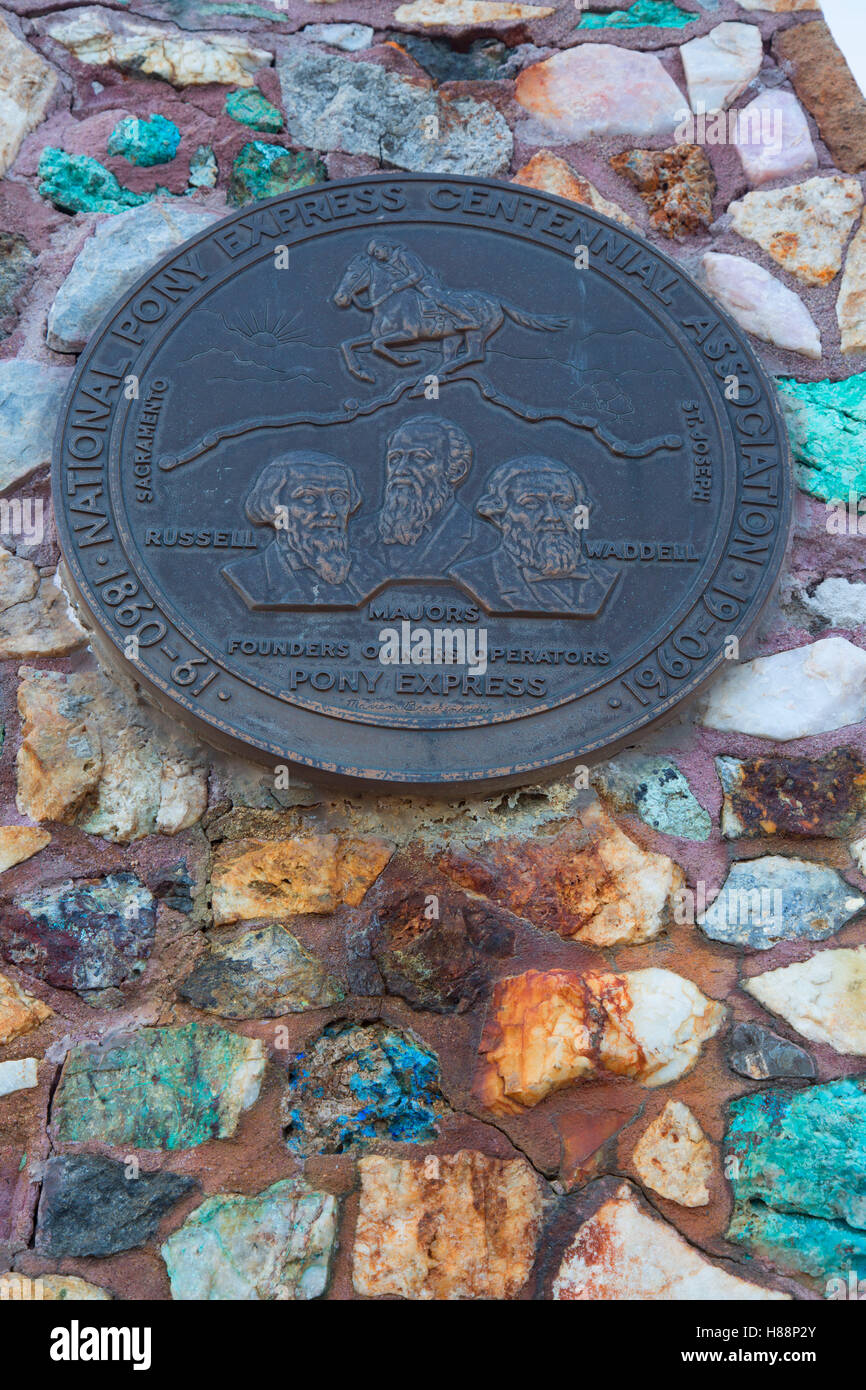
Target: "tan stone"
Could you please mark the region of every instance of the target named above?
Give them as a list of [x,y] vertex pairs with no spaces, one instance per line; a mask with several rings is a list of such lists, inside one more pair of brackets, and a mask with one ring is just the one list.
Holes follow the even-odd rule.
[[[0,660],[67,655],[84,644],[87,635],[70,608],[64,592],[52,577],[40,578],[34,565],[4,552],[0,557]],[[33,591],[25,599],[8,601],[10,593],[21,593],[31,576],[25,573],[23,567],[32,572]],[[4,587],[4,578],[9,581]]]
[[716,1301],[789,1300],[789,1295],[742,1280],[713,1264],[666,1222],[651,1215],[638,1201],[632,1185],[624,1183],[580,1227],[565,1254],[553,1285],[553,1300]]
[[542,1210],[539,1180],[525,1159],[502,1160],[469,1149],[450,1154],[406,1160],[378,1154],[360,1158],[361,1193],[353,1256],[353,1284],[357,1293],[370,1297],[395,1296],[416,1300],[509,1299],[518,1294],[532,1270]]
[[0,873],[33,856],[50,843],[51,837],[49,833],[37,827],[10,825],[0,827]]
[[70,824],[114,842],[127,843],[158,831],[171,835],[198,822],[207,805],[207,771],[202,751],[179,735],[175,725],[144,706],[97,672],[62,673],[22,667],[17,703],[22,717],[22,742],[18,755],[18,811],[34,820],[54,820]]
[[581,143],[598,138],[621,135],[643,137],[672,135],[681,119],[685,97],[655,54],[643,53],[603,42],[582,43],[522,69],[515,82],[515,97],[518,103],[545,127],[571,143]]
[[215,925],[243,920],[274,919],[305,913],[330,913],[342,905],[357,906],[394,853],[393,842],[374,836],[341,837],[330,832],[271,841],[249,839],[220,843],[215,852],[213,870],[213,908]]
[[454,846],[440,858],[439,866],[466,889],[480,893],[535,924],[581,942],[599,946],[642,942],[656,938],[671,920],[673,896],[684,886],[682,869],[665,855],[645,851],[620,830],[596,801],[557,833],[517,839],[507,838],[478,845]]
[[515,3],[508,3],[504,0],[413,0],[413,3],[401,5],[395,12],[394,19],[399,24],[424,27],[458,26],[462,29],[499,23],[510,23],[543,18],[554,13],[554,7]]
[[820,10],[820,0],[737,0],[740,7],[750,12],[759,11],[778,13],[784,13]]
[[808,286],[828,285],[841,269],[844,246],[863,203],[863,195],[857,180],[838,176],[811,179],[803,183],[776,190],[752,192],[730,205],[733,229],[741,236],[757,243],[782,267]]
[[0,1301],[97,1301],[112,1300],[113,1294],[74,1275],[52,1274],[39,1275],[33,1278],[12,1271],[0,1274]]
[[639,230],[638,225],[621,207],[607,199],[587,180],[570,166],[567,161],[548,150],[540,150],[512,176],[512,182],[571,200],[576,203],[585,205],[633,230]]
[[866,214],[849,248],[836,307],[837,319],[841,334],[841,346],[844,353],[866,351]]
[[245,87],[253,85],[256,70],[273,62],[273,52],[252,47],[240,34],[188,33],[171,26],[138,19],[130,15],[118,14],[94,6],[60,13],[38,20],[37,28],[71,51],[82,63],[95,66],[109,66],[142,75],[160,78],[178,87],[216,83]]
[[58,82],[57,73],[38,53],[16,36],[6,22],[0,18],[0,176],[4,175],[14,162],[24,137],[42,121]]
[[713,1150],[692,1111],[680,1101],[669,1101],[663,1110],[643,1133],[633,1152],[632,1162],[643,1183],[661,1196],[687,1207],[697,1207],[709,1204],[710,1196],[708,1184],[713,1169]]
[[504,1114],[519,1114],[562,1087],[607,1073],[631,1077],[650,1087],[666,1084],[684,1074],[697,1060],[703,1043],[717,1032],[726,1014],[724,1006],[704,996],[692,982],[668,970],[653,968],[620,974],[592,971],[530,971],[497,982],[481,1040],[473,1093],[487,1109]]
[[40,1000],[25,991],[12,980],[0,973],[0,1044],[5,1044],[32,1031],[53,1014],[52,1010]]
[[767,1009],[780,1016],[808,1040],[827,1044],[844,1055],[866,1056],[866,945],[855,948],[836,948],[817,953],[810,959],[755,976],[743,982],[743,988]]

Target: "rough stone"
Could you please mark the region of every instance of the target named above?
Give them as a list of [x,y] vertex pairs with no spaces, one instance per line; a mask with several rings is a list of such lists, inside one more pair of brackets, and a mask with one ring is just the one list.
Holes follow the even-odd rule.
[[395,31],[388,35],[387,41],[407,53],[437,83],[449,81],[492,81],[515,77],[522,65],[522,48],[510,48],[504,41],[488,37],[474,40],[465,51],[456,49],[448,40],[428,37],[420,34]]
[[798,596],[802,605],[830,626],[851,629],[866,626],[866,583],[845,578],[831,576],[821,581],[812,592],[804,591]]
[[741,94],[760,71],[763,58],[763,48],[760,30],[753,24],[725,21],[706,34],[683,44],[679,50],[685,70],[691,107],[694,112],[712,112],[725,109]]
[[234,161],[227,191],[228,203],[237,207],[282,193],[320,183],[327,177],[323,162],[307,152],[296,152],[281,146],[254,140],[242,147]]
[[363,51],[372,44],[374,33],[372,26],[355,23],[335,23],[306,25],[302,32],[305,39],[349,52]]
[[57,987],[80,991],[103,989],[121,985],[143,972],[154,944],[156,912],[152,895],[133,873],[121,872],[102,879],[69,881],[18,895],[0,916],[0,953],[6,960]]
[[724,794],[722,813],[722,830],[727,839],[758,838],[775,834],[814,837],[846,838],[866,809],[866,763],[850,749],[838,748],[820,759],[790,758],[757,758],[743,761],[724,757],[716,759],[716,766]]
[[[0,324],[13,313],[16,300],[28,277],[28,273],[36,258],[26,238],[19,233],[0,230]],[[0,326],[0,342],[7,336],[8,332]]]
[[820,9],[820,0],[736,0],[741,8],[751,12],[758,11],[777,13],[785,13],[807,11],[812,11]]
[[53,1014],[52,1010],[40,1000],[30,994],[6,976],[0,974],[0,1045],[4,1045],[32,1031]]
[[377,994],[385,991],[403,998],[414,1007],[441,1013],[462,1012],[471,1007],[488,984],[492,965],[513,955],[515,934],[511,918],[491,904],[454,890],[447,880],[431,871],[413,871],[411,850],[399,865],[399,873],[376,903],[369,925],[351,940],[353,958],[349,984],[354,992]]
[[28,657],[53,657],[67,655],[86,642],[86,634],[69,606],[66,596],[54,577],[40,577],[36,566],[28,560],[14,556],[0,546],[0,660],[18,659]]
[[307,913],[331,913],[344,904],[356,907],[391,857],[394,843],[376,836],[341,836],[325,833],[272,841],[248,839],[224,842],[216,848],[213,867],[213,907],[216,926],[241,920],[272,919]]
[[308,1300],[319,1297],[327,1288],[337,1231],[338,1199],[328,1193],[309,1190],[298,1178],[280,1181],[255,1196],[223,1194],[208,1198],[161,1247],[175,1301],[243,1300],[266,1301]]
[[263,1042],[235,1034],[213,1024],[193,1024],[176,1027],[142,1028],[133,1033],[116,1035],[101,1043],[76,1043],[67,1055],[51,1114],[57,1143],[99,1142],[119,1147],[172,1150],[193,1147],[210,1140],[234,1135],[241,1114],[257,1100],[265,1066]]
[[71,376],[70,370],[64,367],[53,367],[25,359],[0,361],[0,490],[4,491],[26,478],[34,471],[50,462],[54,435],[61,404]]
[[318,1039],[289,1063],[288,1084],[280,1109],[288,1150],[299,1155],[340,1153],[382,1140],[409,1143],[430,1143],[438,1133],[438,1118],[446,1110],[438,1088],[439,1066],[436,1056],[407,1035],[381,1024],[337,1023],[327,1026]]
[[512,1299],[521,1291],[532,1269],[542,1213],[542,1196],[538,1179],[525,1159],[495,1159],[477,1151],[463,1150],[411,1160],[371,1154],[360,1158],[361,1198],[353,1252],[353,1284],[356,1292],[368,1297],[395,1296],[413,1300]]
[[617,9],[603,13],[590,12],[584,15],[577,28],[617,28],[628,29],[642,27],[682,28],[695,21],[696,15],[692,12],[683,10],[670,0],[634,0],[627,9]]
[[543,150],[538,152],[512,176],[512,182],[540,190],[585,205],[633,230],[638,230],[636,223],[621,207],[605,198],[591,183],[573,169],[565,160],[549,151]]
[[579,1228],[564,1257],[553,1283],[553,1300],[649,1300],[720,1301],[785,1300],[791,1296],[742,1280],[708,1260],[669,1224],[649,1213],[629,1183],[622,1183]]
[[632,752],[623,754],[593,769],[591,776],[592,783],[617,811],[636,814],[646,824],[668,835],[695,841],[705,841],[711,833],[712,822],[708,812],[698,803],[682,771],[669,758]]
[[0,1275],[0,1301],[6,1299],[19,1301],[101,1301],[110,1300],[114,1297],[109,1291],[92,1284],[78,1276],[59,1274],[42,1274],[32,1278],[12,1271]]
[[747,331],[776,346],[816,359],[821,357],[821,340],[818,328],[799,296],[761,266],[738,256],[708,252],[701,259],[709,290],[731,316]]
[[727,1063],[734,1072],[757,1081],[772,1079],[811,1079],[817,1076],[816,1062],[804,1048],[755,1023],[742,1022],[734,1025],[727,1043]]
[[648,207],[650,226],[671,238],[697,232],[709,226],[712,219],[713,198],[716,191],[716,183],[709,160],[699,145],[682,144],[660,151],[636,149],[624,152],[611,158],[611,167],[635,186]]
[[836,306],[836,313],[841,335],[841,346],[844,353],[866,351],[866,217],[865,215],[848,251]]
[[38,1083],[38,1059],[33,1057],[24,1058],[0,1062],[0,1096],[9,1095],[21,1090],[34,1088]]
[[714,684],[708,696],[701,722],[708,727],[782,741],[812,736],[861,722],[866,716],[866,652],[843,637],[834,636],[731,667]]
[[17,757],[19,812],[32,819],[65,822],[114,842],[127,843],[155,832],[172,835],[196,823],[207,806],[207,777],[200,751],[176,737],[169,724],[127,697],[103,677],[93,672],[64,673],[22,667],[17,703],[22,720],[22,740]]
[[817,168],[818,162],[807,119],[799,103],[792,93],[778,89],[767,89],[738,112],[734,142],[748,180],[753,188]]
[[519,1114],[559,1088],[608,1073],[629,1076],[651,1087],[669,1083],[686,1073],[698,1058],[703,1043],[718,1031],[726,1014],[724,1006],[705,997],[691,981],[665,969],[651,968],[621,974],[556,970],[541,972],[532,970],[496,983],[481,1040],[474,1092],[485,1108],[501,1114]]
[[394,12],[395,23],[423,27],[446,27],[455,26],[466,29],[494,24],[511,24],[543,18],[555,13],[554,7],[520,3],[514,3],[510,0],[412,0],[412,3],[400,5]]
[[717,897],[699,921],[704,933],[712,939],[762,950],[770,949],[780,941],[797,940],[824,940],[835,933],[866,904],[866,900],[833,870],[823,865],[775,855],[734,863]]
[[218,166],[214,152],[210,145],[201,145],[196,148],[190,160],[189,184],[190,188],[215,188],[218,178]]
[[225,102],[225,111],[233,120],[259,131],[272,134],[280,132],[284,126],[284,120],[282,114],[276,106],[266,98],[257,87],[240,89],[227,95]]
[[24,137],[41,123],[57,87],[58,77],[53,68],[37,53],[16,35],[5,21],[0,18],[0,176],[4,176],[15,160]]
[[45,1165],[42,1183],[34,1247],[39,1254],[50,1257],[106,1256],[143,1246],[155,1236],[162,1216],[198,1185],[194,1178],[168,1172],[140,1172],[128,1177],[126,1163],[94,1154],[51,1157]]
[[0,826],[0,872],[28,859],[44,848],[51,840],[50,834],[40,828],[20,825]]
[[771,1258],[784,1269],[822,1279],[854,1269],[860,1277],[866,1270],[866,1078],[843,1079],[802,1089],[777,1088],[740,1097],[731,1102],[727,1162],[735,1203],[728,1237],[746,1245],[752,1253]]
[[840,1053],[861,1056],[866,1054],[866,945],[856,948],[832,948],[814,955],[811,959],[756,976],[742,982],[742,986],[767,1009],[781,1017],[810,1041],[827,1044]]
[[160,201],[122,213],[117,217],[100,225],[85,243],[57,294],[48,315],[47,340],[49,347],[56,352],[80,352],[85,345],[91,333],[120,297],[155,263],[174,248],[211,224],[216,214],[177,206],[175,202]]
[[47,146],[43,150],[38,164],[39,193],[62,211],[69,213],[85,212],[115,214],[143,205],[153,197],[152,193],[136,193],[120,184],[116,176],[97,160],[89,155],[70,154],[59,148]]
[[237,86],[253,86],[253,73],[273,61],[273,52],[252,47],[241,35],[226,33],[186,33],[170,25],[154,23],[94,6],[45,16],[37,21],[37,29],[65,47],[81,62],[89,66],[110,66],[126,72],[159,78],[178,87],[216,83]]
[[590,806],[558,832],[531,839],[503,839],[476,846],[454,844],[440,857],[439,868],[471,893],[480,894],[540,927],[587,944],[602,946],[646,941],[657,937],[671,920],[673,896],[683,886],[683,871],[667,856],[642,850],[596,805]]
[[263,927],[211,937],[209,952],[178,987],[178,995],[203,1011],[231,1019],[270,1018],[311,1009],[326,1007],[342,1000],[345,994],[339,984],[293,935],[277,923]]
[[833,175],[827,178],[813,178],[804,183],[777,190],[757,190],[729,206],[733,229],[743,237],[757,243],[784,269],[809,286],[828,285],[841,269],[844,246],[863,203],[863,195],[858,181]]
[[157,113],[148,118],[126,117],[115,127],[108,140],[107,151],[110,156],[122,156],[136,166],[149,167],[169,162],[176,156],[181,137],[179,129],[174,122]]
[[[841,381],[800,382],[792,378],[778,378],[779,397],[797,470],[797,479],[799,487],[822,500],[839,499],[847,508],[850,491],[857,496],[866,494],[866,372]],[[847,513],[840,519],[847,528]]]
[[291,138],[312,150],[340,150],[349,155],[369,155],[411,171],[496,176],[508,168],[513,150],[512,134],[504,118],[490,103],[465,97],[443,98],[427,85],[411,81],[376,64],[358,61],[306,45],[285,52],[278,67],[288,132]]
[[866,100],[826,24],[820,19],[785,29],[776,39],[777,52],[785,63],[793,66],[793,84],[798,95],[817,122],[821,136],[839,169],[847,173],[856,173],[866,167]]
[[683,107],[684,96],[655,55],[605,44],[589,43],[570,48],[523,70],[516,79],[515,96],[520,105],[544,126],[568,142],[580,143],[599,138],[620,135],[643,137],[672,135]]
[[662,1197],[687,1207],[706,1206],[710,1200],[709,1182],[713,1169],[713,1149],[692,1111],[681,1101],[668,1101],[664,1109],[642,1134],[632,1154],[632,1162],[642,1182]]

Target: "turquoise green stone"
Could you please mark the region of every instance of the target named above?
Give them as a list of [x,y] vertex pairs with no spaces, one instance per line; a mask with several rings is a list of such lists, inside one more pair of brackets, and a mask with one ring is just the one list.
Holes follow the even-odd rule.
[[637,754],[625,754],[602,765],[592,773],[591,780],[612,803],[616,809],[637,814],[646,824],[667,834],[688,840],[703,841],[709,837],[712,827],[711,818],[694,796],[687,780],[675,763],[665,757]]
[[172,122],[158,113],[149,118],[125,117],[112,131],[107,144],[107,153],[112,156],[122,156],[134,165],[148,167],[169,162],[175,157],[181,140],[179,128]]
[[799,487],[818,499],[847,501],[851,490],[859,496],[866,494],[866,373],[859,373],[839,382],[823,381],[814,383],[800,382],[792,378],[779,378],[778,383],[780,401],[788,429]]
[[98,212],[115,214],[148,202],[153,197],[152,193],[137,194],[122,186],[114,175],[95,159],[85,155],[71,155],[56,147],[45,147],[40,158],[38,172],[40,181],[38,192],[62,211],[71,212]]
[[216,14],[220,13],[242,17],[255,18],[271,22],[285,22],[289,16],[252,3],[245,3],[245,0],[223,0],[219,3],[205,3],[200,6],[202,11],[210,11]]
[[283,130],[284,120],[278,108],[266,98],[257,87],[236,90],[226,97],[225,106],[226,113],[236,121],[260,131],[274,134]]
[[735,1201],[729,1236],[791,1270],[826,1279],[861,1263],[866,1274],[866,1077],[847,1078],[799,1090],[776,1088],[740,1097],[731,1103],[726,1162]]
[[698,15],[683,10],[668,0],[635,0],[635,3],[625,10],[616,10],[606,13],[587,13],[577,27],[581,28],[632,28],[649,26],[660,27],[682,28],[698,19]]
[[56,1138],[61,1143],[96,1141],[112,1145],[148,1149],[173,1149],[193,1147],[213,1138],[227,1137],[235,1131],[241,1112],[257,1099],[265,1064],[261,1041],[232,1033],[217,1025],[191,1024],[179,1027],[145,1028],[100,1044],[80,1044],[69,1051],[52,1112]]
[[326,179],[326,170],[321,160],[311,154],[288,150],[284,147],[257,141],[244,145],[234,162],[227,193],[229,203],[237,206],[322,182]]
[[777,1211],[760,1203],[735,1203],[727,1237],[747,1247],[753,1252],[770,1260],[782,1270],[795,1276],[800,1275],[826,1283],[835,1278],[846,1280],[852,1270],[858,1279],[866,1278],[866,1232],[856,1231],[838,1222]]

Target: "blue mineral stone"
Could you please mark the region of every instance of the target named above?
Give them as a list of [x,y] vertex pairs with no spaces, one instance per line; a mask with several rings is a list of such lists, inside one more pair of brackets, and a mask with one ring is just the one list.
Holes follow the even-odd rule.
[[152,193],[137,194],[122,186],[114,175],[95,159],[85,155],[71,155],[56,147],[44,147],[38,166],[39,194],[64,212],[95,212],[116,214],[151,201]]
[[122,156],[134,165],[147,167],[170,162],[177,153],[181,138],[179,128],[171,121],[158,113],[146,119],[129,116],[120,121],[109,137],[107,151],[110,156]]

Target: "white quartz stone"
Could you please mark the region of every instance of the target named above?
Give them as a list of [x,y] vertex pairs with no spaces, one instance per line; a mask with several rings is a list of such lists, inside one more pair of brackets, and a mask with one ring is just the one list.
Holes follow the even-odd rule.
[[38,1077],[38,1063],[36,1058],[25,1058],[16,1060],[0,1062],[0,1096],[8,1095],[20,1090],[33,1088],[37,1085]]
[[702,263],[710,292],[745,330],[776,346],[816,359],[821,357],[821,342],[818,328],[799,296],[761,266],[741,257],[709,252],[704,255]]
[[766,90],[738,112],[735,141],[747,178],[753,187],[798,174],[817,167],[817,156],[803,109],[792,93],[777,88]]
[[708,34],[685,43],[679,48],[685,71],[692,110],[710,112],[725,109],[740,95],[759,72],[763,56],[763,48],[759,29],[752,23],[725,22],[719,25]]
[[837,636],[730,667],[709,691],[701,722],[708,727],[783,741],[810,736],[855,724],[866,718],[866,652],[845,638]]
[[828,1044],[842,1054],[866,1056],[866,945],[855,948],[829,949],[814,955],[811,959],[759,975],[743,982],[743,987],[767,1009],[783,1018],[803,1036],[813,1042]]

